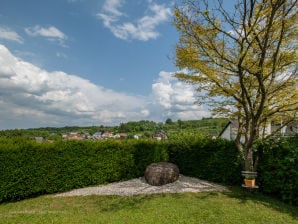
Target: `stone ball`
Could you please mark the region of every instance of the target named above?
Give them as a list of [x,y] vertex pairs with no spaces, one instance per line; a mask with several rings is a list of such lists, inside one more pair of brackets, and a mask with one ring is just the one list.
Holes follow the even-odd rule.
[[145,180],[146,180],[148,184],[155,186],[159,186],[174,182],[178,180],[179,176],[179,170],[178,166],[172,163],[166,162],[160,162],[158,163],[153,163],[148,166],[147,167],[145,171]]

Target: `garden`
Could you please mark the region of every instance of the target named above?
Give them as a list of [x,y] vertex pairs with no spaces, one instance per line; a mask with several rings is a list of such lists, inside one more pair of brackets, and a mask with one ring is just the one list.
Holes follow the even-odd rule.
[[[270,223],[283,223],[276,221],[283,219],[290,223],[297,223],[298,185],[298,137],[285,138],[274,142],[265,142],[260,144],[257,152],[260,157],[257,181],[260,187],[257,192],[251,193],[246,191],[240,187],[243,181],[241,174],[241,160],[234,142],[221,139],[211,139],[195,135],[174,140],[161,141],[145,140],[110,140],[97,142],[93,141],[59,141],[52,143],[38,143],[18,137],[0,139],[0,212],[1,220],[8,220],[3,223],[14,223],[21,219],[25,223],[37,223],[44,217],[46,222],[69,223],[75,223],[75,219],[88,223],[88,219],[93,223],[105,223],[109,218],[114,223],[120,223],[120,220],[138,220],[145,223],[162,222],[169,223],[175,219],[179,223],[193,223],[202,216],[202,223],[209,223],[216,218],[230,217],[227,222],[221,221],[216,223],[237,223],[241,216],[252,217],[259,221],[250,223],[263,223],[270,217]],[[165,194],[150,196],[121,197],[117,196],[100,196],[61,198],[52,198],[48,195],[73,189],[131,179],[137,177],[143,176],[145,168],[152,162],[169,161],[178,165],[181,174],[222,184],[230,188],[230,192],[171,194]],[[259,214],[258,210],[269,216],[264,217]],[[143,217],[142,213],[149,215]]]

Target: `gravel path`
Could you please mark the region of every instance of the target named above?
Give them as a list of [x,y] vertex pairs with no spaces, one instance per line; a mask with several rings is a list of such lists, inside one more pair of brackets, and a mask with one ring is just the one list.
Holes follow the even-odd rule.
[[76,189],[65,193],[56,194],[55,197],[79,196],[96,195],[112,195],[129,196],[143,194],[149,194],[170,193],[191,192],[214,191],[229,191],[226,187],[205,181],[200,180],[196,178],[187,177],[187,176],[180,175],[178,180],[176,182],[168,184],[161,186],[152,186],[146,183],[144,177],[134,179],[122,182],[118,182],[105,185],[101,185],[93,187],[89,187],[80,189]]

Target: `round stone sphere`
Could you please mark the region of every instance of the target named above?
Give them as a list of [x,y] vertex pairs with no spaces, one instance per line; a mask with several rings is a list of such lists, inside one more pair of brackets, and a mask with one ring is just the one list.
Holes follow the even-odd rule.
[[145,171],[145,180],[146,180],[148,184],[155,186],[159,186],[174,182],[178,180],[179,176],[179,170],[178,166],[172,163],[166,162],[160,162],[158,163],[153,163],[148,166],[147,167]]

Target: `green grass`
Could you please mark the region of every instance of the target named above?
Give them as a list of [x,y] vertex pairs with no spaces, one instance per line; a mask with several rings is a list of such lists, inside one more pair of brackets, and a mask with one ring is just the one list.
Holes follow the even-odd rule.
[[50,196],[44,196],[12,203],[0,204],[0,223],[57,223],[61,224],[68,223],[117,223],[121,224],[128,223],[149,223],[156,224],[160,223],[165,224],[185,223],[189,224],[194,223],[198,224],[203,223],[256,223],[285,224],[298,223],[298,208],[283,203],[262,195],[246,193],[238,189],[234,189],[230,192],[223,193],[215,192],[172,194],[145,195],[129,197],[111,196],[95,196],[54,198]]

